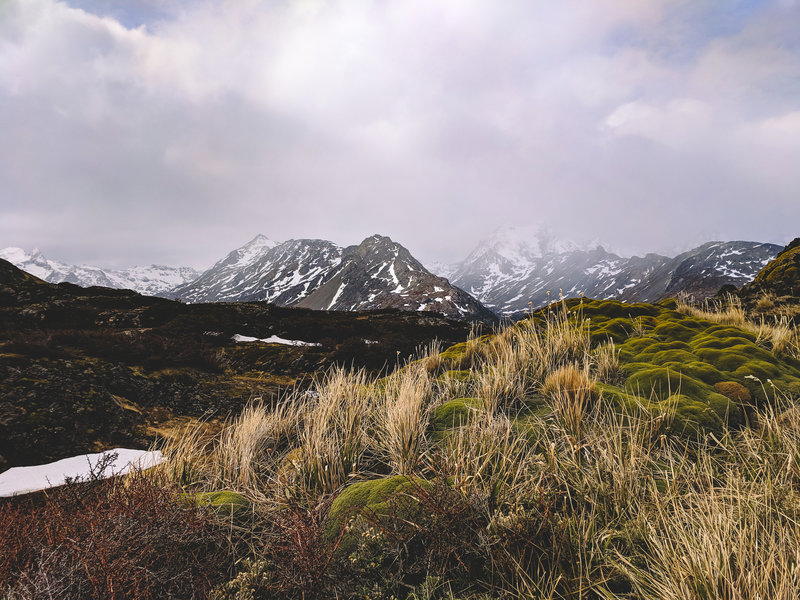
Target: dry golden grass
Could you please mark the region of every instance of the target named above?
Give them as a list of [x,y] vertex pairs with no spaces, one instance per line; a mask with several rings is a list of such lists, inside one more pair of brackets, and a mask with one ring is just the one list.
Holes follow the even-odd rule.
[[379,446],[394,473],[409,475],[414,472],[427,446],[426,433],[429,419],[433,387],[433,383],[423,362],[419,361],[385,378],[384,388],[377,414],[376,435]]
[[464,425],[448,434],[428,459],[433,472],[448,478],[456,488],[467,494],[477,493],[490,495],[495,505],[516,506],[526,497],[533,497],[533,492],[536,487],[536,471],[531,465],[538,459],[523,437],[519,436],[514,426],[507,416],[482,411]]
[[756,312],[765,312],[770,311],[775,308],[776,304],[776,299],[774,295],[769,293],[764,292],[760,296],[756,302],[754,308]]
[[[785,315],[769,319],[762,316],[757,320],[749,319],[738,297],[729,294],[723,301],[706,301],[700,305],[695,305],[689,302],[685,298],[678,301],[678,308],[680,312],[722,324],[736,326],[756,335],[756,342],[771,350],[777,356],[790,356],[794,358],[800,358],[800,332],[789,316]],[[764,306],[771,302],[772,298],[766,295],[758,301]]]
[[370,437],[367,430],[371,423],[371,412],[375,404],[372,398],[373,390],[364,371],[351,372],[336,367],[314,386],[313,391],[303,410],[302,423],[299,433],[298,484],[305,493],[331,493],[337,490],[364,467],[363,460],[370,444]]
[[230,489],[235,490],[255,500],[266,500],[265,492],[270,489],[270,481],[280,464],[290,443],[296,438],[300,415],[296,396],[290,394],[272,409],[257,401],[246,406],[238,416],[230,420],[213,434],[201,424],[189,424],[181,435],[164,440],[160,448],[167,458],[166,462],[159,466],[158,470],[167,473],[172,480],[208,490]]
[[685,297],[680,297],[677,299],[678,305],[677,310],[682,313],[725,325],[730,325],[740,327],[744,327],[747,323],[747,316],[739,298],[729,293],[723,300],[705,300],[701,304],[697,305],[691,302]]
[[621,379],[623,375],[619,359],[619,353],[612,339],[607,342],[597,347],[592,353],[592,370],[596,379],[601,382],[611,384],[616,383]]
[[800,333],[797,328],[788,317],[783,316],[768,322],[763,317],[757,324],[749,323],[747,329],[757,336],[756,343],[771,349],[776,356],[791,356],[795,358],[800,358]]
[[582,437],[582,424],[587,413],[592,407],[596,398],[596,390],[587,368],[572,364],[568,364],[559,367],[547,375],[542,386],[542,393],[552,406],[555,415],[569,434],[578,438]]

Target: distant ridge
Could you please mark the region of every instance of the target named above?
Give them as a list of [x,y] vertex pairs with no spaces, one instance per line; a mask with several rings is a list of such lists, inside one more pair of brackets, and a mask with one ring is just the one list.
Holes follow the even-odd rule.
[[511,315],[544,305],[560,296],[573,297],[583,296],[601,299],[616,299],[635,302],[653,302],[683,293],[699,298],[711,297],[724,285],[739,287],[749,282],[781,249],[780,245],[743,241],[709,242],[672,258],[657,254],[625,258],[609,252],[599,245],[589,248],[580,248],[577,244],[557,241],[543,228],[529,232],[511,228],[502,228],[479,244],[462,263],[442,267],[454,284],[467,291],[498,314]]
[[10,262],[19,268],[45,281],[52,283],[69,282],[83,287],[98,286],[133,290],[146,295],[157,295],[162,294],[181,284],[197,278],[201,273],[189,267],[171,267],[155,265],[118,270],[110,270],[92,266],[76,266],[45,258],[39,250],[35,249],[31,252],[15,247],[8,247],[0,250],[0,258]]
[[267,243],[265,236],[259,236],[229,254],[195,280],[172,290],[168,295],[186,302],[267,301],[283,306],[294,306],[324,310],[342,310],[353,311],[391,308],[414,311],[433,311],[449,317],[491,321],[496,319],[494,314],[468,294],[449,283],[447,279],[433,275],[401,245],[384,236],[372,235],[357,245],[341,247],[329,241],[314,239],[290,240],[279,244]]
[[516,316],[532,307],[537,308],[561,297],[586,297],[648,303],[685,293],[698,299],[714,296],[720,288],[748,284],[783,249],[779,245],[746,241],[710,241],[675,257],[650,253],[643,256],[621,257],[596,244],[587,247],[558,239],[542,225],[531,228],[503,227],[478,244],[461,263],[424,266],[404,247],[385,236],[374,235],[355,245],[344,247],[322,239],[295,239],[278,243],[261,234],[225,256],[203,273],[184,267],[149,266],[115,271],[86,266],[74,266],[47,259],[37,250],[3,249],[0,256],[45,281],[132,289],[143,294],[179,299],[188,303],[209,302],[266,301],[282,306],[299,306],[324,310],[368,310],[390,308],[414,311],[434,311],[450,317],[492,321],[496,315]]

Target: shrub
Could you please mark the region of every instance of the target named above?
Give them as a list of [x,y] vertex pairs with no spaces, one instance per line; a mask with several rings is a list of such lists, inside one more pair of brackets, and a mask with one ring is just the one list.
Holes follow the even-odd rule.
[[331,565],[341,537],[341,532],[334,534],[332,540],[326,536],[324,526],[331,504],[329,498],[310,505],[304,505],[293,500],[276,508],[270,514],[270,523],[261,545],[254,547],[254,556],[243,563],[243,567],[235,578],[215,589],[211,597],[217,600],[294,599],[313,600],[319,598],[341,597],[341,591],[348,581],[337,576]]
[[139,474],[121,479],[68,484],[36,499],[29,497],[6,502],[0,507],[0,593],[11,598],[128,598],[195,597],[203,594],[226,576],[229,559],[225,528],[211,513],[183,500],[174,488]]

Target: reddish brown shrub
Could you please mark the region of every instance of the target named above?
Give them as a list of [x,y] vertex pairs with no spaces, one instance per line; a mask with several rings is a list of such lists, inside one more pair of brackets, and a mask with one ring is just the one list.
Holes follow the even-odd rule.
[[182,500],[178,491],[140,475],[126,478],[68,485],[49,492],[46,497],[12,500],[0,505],[0,595],[16,598],[93,598],[114,599],[189,598],[202,597],[215,585],[225,578],[231,561],[224,529],[210,513]]

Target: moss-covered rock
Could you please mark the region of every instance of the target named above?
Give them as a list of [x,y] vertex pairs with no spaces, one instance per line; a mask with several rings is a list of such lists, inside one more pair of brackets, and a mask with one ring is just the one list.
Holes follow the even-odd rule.
[[193,495],[193,499],[198,506],[209,506],[222,516],[231,516],[239,518],[246,516],[252,511],[252,504],[246,497],[238,493],[227,490],[210,492],[201,492]]
[[457,398],[446,402],[437,407],[434,411],[430,421],[430,427],[435,432],[439,432],[463,425],[479,411],[483,409],[483,401],[478,398]]
[[334,501],[327,517],[325,528],[325,537],[330,541],[336,540],[340,532],[344,531],[337,552],[343,556],[348,556],[356,548],[358,541],[357,536],[349,529],[345,529],[351,519],[362,517],[377,519],[392,517],[399,517],[408,521],[414,521],[419,515],[420,508],[418,498],[420,489],[430,489],[430,483],[420,478],[397,475],[384,478],[353,483],[344,489]]

